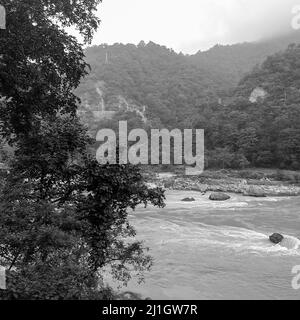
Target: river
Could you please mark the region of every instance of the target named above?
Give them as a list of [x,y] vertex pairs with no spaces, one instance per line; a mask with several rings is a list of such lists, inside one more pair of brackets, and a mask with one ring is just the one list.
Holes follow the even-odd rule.
[[[167,199],[165,208],[159,209],[153,207],[141,208],[130,214],[130,220],[137,230],[139,240],[143,240],[150,249],[150,253],[154,258],[154,265],[151,271],[145,274],[145,283],[139,285],[134,281],[130,282],[127,289],[155,299],[300,299],[300,292],[292,288],[292,268],[300,263],[300,198],[252,198],[233,194],[231,199],[225,202],[213,202],[208,199],[209,194],[203,195],[197,192],[171,191],[166,193]],[[286,237],[281,245],[274,245],[268,240],[268,236],[275,232],[281,233]],[[197,200],[191,203],[181,202],[184,197],[193,197]]]

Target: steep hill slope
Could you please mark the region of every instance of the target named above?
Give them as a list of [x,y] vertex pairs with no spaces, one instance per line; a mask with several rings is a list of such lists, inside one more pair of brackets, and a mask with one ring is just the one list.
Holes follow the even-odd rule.
[[250,43],[244,43],[232,45],[217,45],[207,51],[198,53],[190,57],[190,60],[197,65],[203,66],[210,71],[213,80],[216,81],[219,85],[228,89],[237,85],[244,75],[252,70],[254,66],[260,64],[269,56],[275,53],[286,49],[290,43],[300,43],[300,37],[298,32],[294,32],[289,34],[272,39],[266,39],[262,41]]
[[146,106],[147,117],[153,119],[158,118],[164,126],[180,124],[195,111],[196,106],[203,103],[209,99],[215,99],[216,85],[205,69],[194,65],[183,55],[177,54],[171,50],[150,42],[147,46],[143,42],[139,46],[118,44],[111,46],[99,46],[88,48],[86,52],[86,58],[91,67],[91,73],[82,83],[77,93],[92,108],[100,108],[102,97],[107,110],[119,110],[120,101],[125,101],[129,104],[134,104],[141,107]]

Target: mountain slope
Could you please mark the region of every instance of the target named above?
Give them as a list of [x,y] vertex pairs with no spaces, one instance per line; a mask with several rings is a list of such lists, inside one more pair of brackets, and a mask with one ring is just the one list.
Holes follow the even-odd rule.
[[251,72],[254,67],[255,66],[262,63],[267,57],[281,51],[285,50],[289,44],[296,43],[300,43],[299,32],[295,32],[283,36],[258,42],[237,44],[224,46],[225,45],[217,45],[207,51],[198,53],[190,57],[190,59],[193,63],[204,67],[211,72],[212,79],[224,88],[229,89],[237,85],[238,83],[246,73]]
[[[87,61],[91,64],[91,73],[82,83],[77,93],[82,99],[83,114],[89,114],[89,123],[93,122],[95,132],[101,124],[94,113],[88,113],[89,109],[101,115],[101,111],[110,111],[110,125],[116,124],[119,119],[128,119],[131,127],[143,127],[146,121],[146,127],[185,128],[198,128],[205,129],[205,139],[208,159],[210,164],[238,168],[248,165],[300,169],[300,47],[294,44],[284,51],[285,45],[295,40],[290,35],[280,42],[273,40],[260,43],[229,46],[218,46],[205,53],[199,53],[194,56],[186,56],[150,42],[149,44],[141,43],[137,46],[116,44],[112,46],[100,46],[88,48],[86,52]],[[249,98],[255,89],[266,94],[262,99],[255,99],[250,102]],[[274,55],[280,48],[281,52]],[[274,54],[267,58],[268,53]],[[240,78],[243,73],[247,74]]]
[[[224,105],[212,105],[208,108],[204,106],[200,110],[193,126],[204,128],[206,132],[206,145],[209,150],[220,150],[215,157],[230,154],[234,155],[239,154],[245,158],[251,166],[270,167],[276,167],[300,170],[300,45],[290,45],[286,51],[268,57],[261,66],[256,68],[241,80],[228,104]],[[249,97],[253,90],[266,92],[262,97],[250,101]]]
[[142,109],[146,105],[146,117],[160,122],[165,126],[183,126],[186,118],[190,118],[200,105],[214,103],[236,86],[242,78],[256,66],[260,64],[270,55],[286,49],[290,43],[299,42],[298,35],[294,33],[283,37],[255,43],[248,43],[225,46],[218,45],[205,52],[199,52],[194,55],[188,55],[178,54],[166,47],[157,45],[152,42],[146,44],[142,41],[138,46],[117,44],[110,46],[104,45],[91,47],[86,50],[86,58],[91,67],[91,72],[82,82],[77,93],[83,100],[85,106],[94,110],[118,111],[123,102],[128,105],[135,105]]
[[88,48],[86,52],[86,58],[91,67],[91,72],[88,77],[84,79],[77,93],[91,106],[99,107],[99,90],[101,90],[104,101],[108,110],[114,110],[119,107],[112,103],[121,97],[132,103],[142,106],[147,106],[147,118],[159,118],[164,126],[180,124],[184,119],[192,115],[197,104],[201,104],[208,99],[214,99],[217,88],[216,84],[211,80],[208,72],[203,68],[194,65],[183,55],[177,54],[171,50],[150,42],[146,45],[142,43],[138,46],[117,44],[112,46],[99,46]]

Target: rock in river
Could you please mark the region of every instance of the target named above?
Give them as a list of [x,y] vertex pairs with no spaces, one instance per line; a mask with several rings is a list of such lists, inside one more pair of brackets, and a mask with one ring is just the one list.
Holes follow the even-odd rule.
[[193,198],[185,198],[180,201],[184,202],[192,202],[197,201]]
[[209,198],[210,200],[215,201],[225,201],[231,198],[230,196],[224,193],[212,193]]
[[281,234],[277,233],[273,233],[275,234],[272,234],[269,238],[272,243],[277,244],[281,243],[284,238]]

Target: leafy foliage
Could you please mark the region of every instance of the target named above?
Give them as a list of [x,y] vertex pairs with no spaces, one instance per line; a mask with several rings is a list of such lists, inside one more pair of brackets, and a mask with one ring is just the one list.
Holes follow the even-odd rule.
[[100,166],[91,152],[93,141],[79,122],[76,114],[79,100],[73,92],[87,71],[87,65],[82,47],[75,38],[63,31],[63,27],[76,26],[88,43],[99,22],[94,13],[100,0],[57,1],[47,0],[39,1],[33,0],[11,1],[7,0],[3,3],[7,12],[7,30],[0,30],[0,96],[10,98],[0,102],[0,129],[3,136],[15,150],[10,163],[10,172],[2,182],[0,193],[0,261],[8,270],[8,290],[1,294],[3,299],[88,299],[111,298],[111,292],[102,284],[102,272],[105,267],[110,267],[116,279],[126,282],[134,271],[142,278],[143,271],[151,267],[152,261],[142,243],[134,240],[135,232],[128,220],[128,209],[134,210],[139,204],[163,206],[163,190],[147,188],[138,167],[126,166]]
[[78,100],[72,92],[78,85],[81,78],[86,74],[87,64],[83,59],[84,55],[82,48],[75,38],[67,34],[61,27],[66,26],[76,26],[88,42],[99,22],[94,13],[96,7],[102,0],[95,0],[91,1],[83,0],[73,1],[69,0],[65,1],[44,0],[40,1],[32,0],[18,0],[14,1],[4,0],[1,4],[6,8],[7,16],[7,30],[0,30],[0,50],[1,56],[0,61],[1,65],[0,74],[0,91],[3,96],[12,98],[11,102],[6,106],[5,110],[1,110],[2,115],[1,119],[3,123],[2,130],[6,136],[17,135],[30,131],[36,121],[35,116],[42,117],[47,114],[54,114],[58,111],[75,113]]

